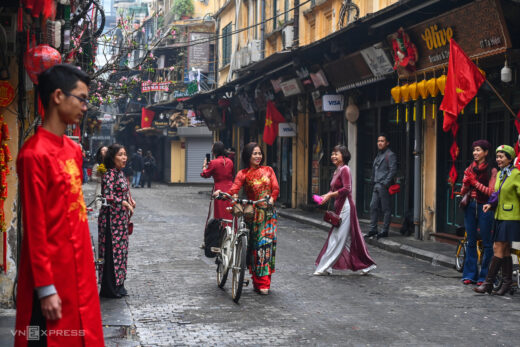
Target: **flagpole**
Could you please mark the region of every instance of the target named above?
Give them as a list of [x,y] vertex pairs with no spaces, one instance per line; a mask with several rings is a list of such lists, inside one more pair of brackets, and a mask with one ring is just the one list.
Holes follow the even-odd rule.
[[509,111],[515,120],[517,118],[516,115],[511,108],[505,101],[502,97],[498,92],[494,86],[486,79],[485,81],[497,96],[504,105]]

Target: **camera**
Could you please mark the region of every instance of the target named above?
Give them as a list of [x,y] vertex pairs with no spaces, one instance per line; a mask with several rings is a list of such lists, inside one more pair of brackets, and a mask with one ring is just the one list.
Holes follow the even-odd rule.
[[206,153],[206,161],[209,165],[210,159],[211,161],[210,153]]

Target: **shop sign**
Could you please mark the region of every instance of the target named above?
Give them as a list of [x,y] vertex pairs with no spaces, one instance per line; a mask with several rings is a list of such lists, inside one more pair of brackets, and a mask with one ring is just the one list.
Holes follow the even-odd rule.
[[363,58],[374,76],[379,76],[388,74],[394,72],[393,67],[391,63],[383,49],[377,46],[373,46],[362,50],[360,52]]
[[154,128],[161,129],[167,128],[169,125],[169,121],[168,119],[160,120],[155,120],[155,118],[152,122],[152,125]]
[[170,82],[146,82],[146,81],[141,83],[141,91],[142,93],[159,91],[163,91],[168,92],[169,88]]
[[296,124],[294,123],[279,123],[278,125],[279,127],[278,132],[278,136],[281,137],[295,137],[296,135]]
[[280,87],[285,97],[287,97],[300,94],[304,91],[298,79],[291,79],[280,83]]
[[344,106],[344,99],[343,95],[333,95],[329,94],[327,95],[323,95],[322,100],[323,98],[323,111],[328,112],[333,112],[342,111]]
[[[419,54],[419,58],[416,64],[416,73],[441,67],[449,61],[449,42],[452,37],[461,47],[470,59],[502,53],[512,46],[500,4],[498,0],[482,0],[473,2],[444,14],[406,29],[412,41],[416,46]],[[391,42],[390,35],[387,40]]]
[[188,48],[188,71],[191,71],[193,69],[198,69],[202,72],[208,73],[209,69],[210,45],[210,33],[203,33],[191,32],[189,38],[190,44]]

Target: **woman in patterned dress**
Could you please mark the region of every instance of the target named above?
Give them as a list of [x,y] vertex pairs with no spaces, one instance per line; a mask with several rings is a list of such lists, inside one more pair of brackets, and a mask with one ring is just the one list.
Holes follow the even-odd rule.
[[[245,169],[239,171],[231,188],[228,193],[236,197],[243,186],[248,200],[259,200],[270,195],[269,204],[262,203],[256,206],[254,218],[250,225],[250,238],[248,254],[248,264],[250,272],[252,275],[254,289],[260,294],[268,295],[271,282],[271,276],[275,271],[275,263],[277,220],[277,214],[273,205],[279,194],[279,186],[274,172],[271,167],[262,165],[265,157],[261,148],[257,143],[251,142],[244,147],[242,153],[242,159]],[[221,191],[217,190],[215,196]]]
[[127,270],[128,238],[128,223],[135,207],[135,201],[130,197],[128,182],[122,170],[126,166],[127,160],[127,155],[124,147],[118,144],[109,145],[104,161],[107,170],[102,179],[102,196],[107,199],[107,206],[102,206],[98,219],[99,247],[99,257],[104,259],[104,263],[102,273],[100,273],[101,283],[100,297],[119,298],[128,295],[124,286]]

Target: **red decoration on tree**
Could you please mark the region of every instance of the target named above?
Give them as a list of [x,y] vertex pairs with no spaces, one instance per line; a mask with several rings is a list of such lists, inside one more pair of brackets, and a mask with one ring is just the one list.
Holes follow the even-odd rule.
[[61,56],[59,52],[54,48],[46,44],[42,44],[27,50],[24,57],[24,66],[27,72],[33,83],[37,84],[38,82],[37,78],[40,73],[53,66],[62,62]]
[[11,104],[15,96],[15,92],[13,87],[12,86],[9,82],[10,81],[0,81],[0,107],[5,107]]

